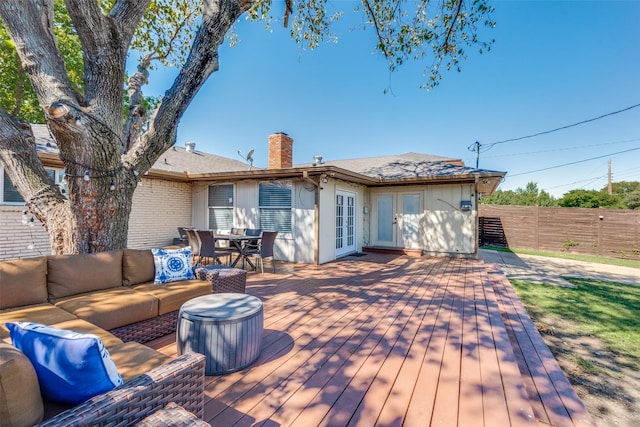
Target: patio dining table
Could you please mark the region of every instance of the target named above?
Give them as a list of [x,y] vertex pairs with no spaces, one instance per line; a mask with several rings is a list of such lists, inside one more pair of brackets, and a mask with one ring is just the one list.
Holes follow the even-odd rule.
[[[231,248],[236,250],[238,254],[231,264],[231,267],[235,267],[241,259],[243,269],[245,261],[248,263],[252,270],[256,270],[256,266],[251,261],[250,257],[254,252],[248,250],[253,248],[254,244],[258,244],[261,239],[261,236],[257,236],[233,234],[214,234],[215,240],[228,241]],[[252,242],[251,248],[249,248],[247,243]]]

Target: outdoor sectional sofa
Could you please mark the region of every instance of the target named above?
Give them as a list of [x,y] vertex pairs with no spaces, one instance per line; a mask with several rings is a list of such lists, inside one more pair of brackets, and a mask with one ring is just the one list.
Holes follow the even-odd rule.
[[[32,422],[38,423],[43,415],[47,425],[128,425],[163,407],[167,402],[174,402],[200,417],[202,413],[204,378],[204,358],[197,354],[185,354],[175,360],[142,344],[142,343],[175,331],[177,312],[182,304],[191,298],[212,293],[211,281],[193,279],[176,281],[159,285],[154,283],[154,260],[151,250],[124,250],[77,255],[57,255],[34,258],[0,261],[0,341],[0,348],[2,363],[2,383],[0,389],[0,417],[4,426],[8,416],[20,418],[20,414],[36,414]],[[31,391],[25,375],[15,373],[12,353],[21,353],[10,345],[9,330],[4,326],[8,322],[34,322],[76,332],[94,334],[101,339],[126,384],[72,408],[42,400],[41,409],[23,407],[30,401],[26,396]],[[11,400],[9,394],[18,392],[21,398]],[[25,420],[16,420],[5,425],[18,425]],[[11,408],[12,404],[22,405],[22,408]]]

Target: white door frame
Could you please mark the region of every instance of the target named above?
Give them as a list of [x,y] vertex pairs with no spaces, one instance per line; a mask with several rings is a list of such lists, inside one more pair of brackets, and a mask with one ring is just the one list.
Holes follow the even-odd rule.
[[[403,191],[399,192],[379,193],[375,194],[373,203],[374,209],[372,217],[371,232],[373,245],[410,249],[422,249],[422,242],[421,219],[424,214],[422,191]],[[414,198],[412,203],[406,196]],[[418,197],[416,206],[415,197]]]
[[355,252],[357,248],[356,221],[357,197],[357,193],[349,191],[341,190],[337,189],[335,199],[335,250],[336,257],[343,256],[349,253]]

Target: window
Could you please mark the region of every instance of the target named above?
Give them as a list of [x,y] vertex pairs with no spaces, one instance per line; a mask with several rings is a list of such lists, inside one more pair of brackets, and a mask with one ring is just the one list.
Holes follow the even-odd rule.
[[264,231],[277,231],[281,233],[290,233],[292,230],[292,184],[288,181],[259,183],[259,196],[260,228]]
[[24,203],[24,200],[17,190],[13,185],[7,174],[3,170],[3,193],[2,202],[7,203]]
[[216,230],[226,230],[230,231],[233,226],[234,187],[232,183],[225,185],[215,185],[209,186],[208,198],[209,216],[209,229]]
[[[15,204],[23,204],[24,200],[15,187],[4,170],[3,169],[1,184],[2,191],[0,194],[0,203]],[[64,169],[55,169],[45,168],[46,172],[53,181],[57,185],[61,188],[62,193],[66,196],[67,186],[65,179],[64,181],[65,173]]]

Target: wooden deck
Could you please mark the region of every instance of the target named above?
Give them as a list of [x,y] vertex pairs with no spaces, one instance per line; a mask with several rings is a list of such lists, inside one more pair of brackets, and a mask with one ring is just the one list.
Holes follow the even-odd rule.
[[[471,260],[400,256],[376,253],[347,258],[317,267],[305,265],[280,265],[278,274],[250,274],[246,291],[264,300],[265,330],[261,355],[257,362],[240,372],[207,378],[206,388],[205,419],[214,426],[375,426],[483,426],[494,427],[527,425],[556,426],[596,426],[542,340],[505,277],[480,261]],[[175,354],[174,336],[167,336],[148,344],[169,354]]]

